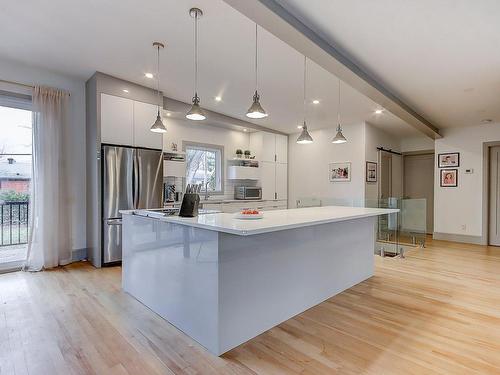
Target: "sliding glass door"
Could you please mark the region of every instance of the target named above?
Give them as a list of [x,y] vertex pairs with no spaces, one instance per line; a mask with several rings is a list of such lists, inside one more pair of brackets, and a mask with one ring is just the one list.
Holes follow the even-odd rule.
[[0,271],[19,268],[26,259],[29,227],[29,220],[30,202],[29,198],[32,170],[32,122],[31,101],[29,97],[3,94],[0,91]]

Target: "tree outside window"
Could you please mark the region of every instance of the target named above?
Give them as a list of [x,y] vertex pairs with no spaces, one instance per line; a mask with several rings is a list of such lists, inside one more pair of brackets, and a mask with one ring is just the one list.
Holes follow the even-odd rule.
[[222,146],[211,146],[188,143],[190,144],[185,145],[186,155],[186,184],[202,184],[202,191],[205,191],[205,186],[207,186],[209,192],[223,192],[222,185],[222,160],[223,150]]

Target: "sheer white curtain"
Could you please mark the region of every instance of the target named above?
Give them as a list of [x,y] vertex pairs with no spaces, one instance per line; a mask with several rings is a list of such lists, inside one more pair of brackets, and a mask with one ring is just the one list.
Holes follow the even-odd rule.
[[35,271],[71,263],[69,224],[70,217],[68,201],[68,184],[65,164],[65,148],[64,135],[68,127],[69,93],[58,89],[36,86],[33,90],[33,169],[31,195],[30,237],[28,243],[28,255],[24,270]]

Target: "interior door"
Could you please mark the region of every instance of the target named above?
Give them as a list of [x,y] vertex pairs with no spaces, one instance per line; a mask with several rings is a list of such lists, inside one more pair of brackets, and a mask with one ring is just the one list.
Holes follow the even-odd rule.
[[380,164],[380,188],[379,199],[387,199],[392,196],[392,158],[391,154],[381,151]]
[[500,164],[500,146],[490,147],[489,156],[489,237],[489,245],[500,246],[500,170],[499,172]]
[[136,149],[135,165],[134,167],[136,179],[135,184],[135,208],[139,209],[152,208],[160,208],[162,205],[161,201],[163,180],[163,153],[159,151],[143,149]]
[[434,210],[433,206],[434,200],[434,168],[435,162],[433,153],[417,155],[404,155],[404,197],[411,199],[426,199],[426,230],[428,234],[433,234],[433,217]]

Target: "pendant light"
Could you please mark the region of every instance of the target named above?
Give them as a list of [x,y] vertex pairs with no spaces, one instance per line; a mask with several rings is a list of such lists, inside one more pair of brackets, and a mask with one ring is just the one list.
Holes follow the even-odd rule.
[[255,119],[266,118],[268,115],[261,105],[260,102],[260,97],[258,93],[258,26],[259,25],[255,24],[255,92],[253,98],[253,102],[246,114],[247,117]]
[[167,130],[165,126],[162,121],[160,114],[160,106],[163,106],[162,100],[160,96],[160,73],[159,75],[160,67],[160,48],[164,48],[164,44],[160,42],[154,42],[153,45],[157,50],[157,93],[158,99],[157,116],[156,120],[152,126],[151,125],[150,131],[157,133],[165,133]]
[[341,82],[339,78],[338,87],[338,113],[337,111],[338,116],[337,127],[337,131],[336,136],[332,139],[332,143],[337,144],[347,143],[347,140],[342,133],[341,121],[340,112],[340,107],[341,101],[340,103],[341,91]]
[[303,114],[304,118],[303,122],[302,131],[298,138],[297,139],[296,143],[301,144],[308,144],[313,142],[313,139],[309,133],[307,129],[306,120],[306,65],[307,59],[305,55],[304,57],[304,63],[303,84]]
[[204,120],[206,117],[204,113],[199,104],[200,100],[197,93],[198,75],[198,19],[202,17],[203,13],[201,9],[197,8],[191,8],[189,12],[190,16],[194,19],[194,79],[194,96],[192,99],[192,106],[188,113],[186,114],[186,118],[196,121]]

